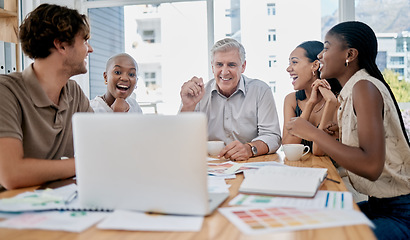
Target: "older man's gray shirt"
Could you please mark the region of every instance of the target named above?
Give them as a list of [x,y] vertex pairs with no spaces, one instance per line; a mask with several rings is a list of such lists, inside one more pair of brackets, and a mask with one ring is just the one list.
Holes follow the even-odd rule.
[[265,82],[255,79],[251,79],[243,75],[240,80],[238,89],[228,98],[218,92],[215,79],[210,80],[205,86],[205,94],[201,101],[197,104],[195,110],[206,113],[208,120],[208,140],[221,140],[228,144],[235,140],[245,143],[258,140],[265,142],[269,148],[269,154],[274,152],[281,146],[281,136],[276,106],[272,92],[270,88]]

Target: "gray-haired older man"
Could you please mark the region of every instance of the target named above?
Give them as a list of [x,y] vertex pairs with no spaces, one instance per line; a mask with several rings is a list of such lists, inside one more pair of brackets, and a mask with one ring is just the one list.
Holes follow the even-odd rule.
[[233,160],[246,160],[251,157],[275,152],[279,147],[281,143],[281,136],[276,107],[272,92],[268,85],[263,81],[255,79],[251,79],[242,74],[245,70],[246,66],[245,53],[244,47],[234,39],[227,38],[216,42],[211,51],[212,57],[212,70],[214,74],[214,78],[204,85],[202,78],[194,77],[190,80],[184,83],[180,92],[182,103],[181,112],[192,111],[198,111],[206,113],[208,120],[208,140],[220,140],[225,142],[226,146],[218,156]]

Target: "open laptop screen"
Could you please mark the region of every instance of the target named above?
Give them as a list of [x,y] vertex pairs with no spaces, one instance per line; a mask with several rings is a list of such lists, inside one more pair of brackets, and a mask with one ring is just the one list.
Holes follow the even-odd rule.
[[73,116],[73,130],[77,180],[80,203],[89,207],[117,209],[126,209],[176,214],[205,215],[208,211],[207,172],[207,129],[206,116],[201,113],[184,113],[176,115],[149,115],[114,113],[101,114],[85,113],[78,113]]

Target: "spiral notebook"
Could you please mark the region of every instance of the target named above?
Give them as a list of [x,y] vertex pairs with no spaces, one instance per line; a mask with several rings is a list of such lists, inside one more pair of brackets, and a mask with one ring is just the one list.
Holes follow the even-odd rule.
[[319,188],[327,175],[327,169],[325,168],[290,167],[272,166],[267,166],[259,169],[253,174],[247,174],[239,189],[240,192],[245,193],[285,196],[300,197],[314,197]]

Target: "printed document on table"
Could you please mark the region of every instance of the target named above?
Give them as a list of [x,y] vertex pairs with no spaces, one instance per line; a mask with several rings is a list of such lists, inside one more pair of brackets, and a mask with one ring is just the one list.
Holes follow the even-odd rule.
[[89,212],[77,211],[73,212],[69,211],[49,211],[47,212],[33,212],[21,214],[16,216],[0,222],[0,227],[3,228],[26,229],[31,229],[54,230],[58,231],[81,232],[85,230],[100,221],[105,217],[112,213],[94,212]]
[[365,224],[374,227],[373,223],[362,213],[360,211],[350,210],[307,209],[285,208],[271,207],[229,207],[225,208],[219,208],[218,211],[223,215],[242,232],[246,234],[262,234],[278,232],[283,232],[333,227],[354,225]]
[[76,184],[72,184],[54,189],[50,189],[31,191],[24,192],[13,197],[9,198],[0,199],[0,212],[20,212],[33,211],[56,210],[64,210],[67,206],[66,201],[75,194],[76,194],[77,188]]
[[220,176],[227,176],[238,173],[240,168],[243,164],[244,163],[238,163],[230,161],[226,161],[228,162],[218,163],[208,163],[208,173],[209,175]]
[[128,231],[200,231],[204,218],[200,216],[189,216],[173,215],[151,214],[141,212],[133,211],[119,210],[115,210],[113,214],[100,223],[97,227],[101,229],[130,230]]
[[283,207],[302,208],[325,209],[353,210],[353,200],[351,192],[325,191],[319,190],[314,198],[304,198],[282,197],[271,196],[261,195],[256,195],[238,194],[235,198],[230,201],[229,205],[248,206],[271,207]]
[[208,176],[208,192],[211,193],[220,193],[229,192],[229,189],[230,185],[226,184],[225,179],[223,178],[212,176]]
[[63,210],[72,211],[112,211],[112,209],[107,209],[91,208],[82,206],[79,201],[77,197],[77,184],[71,184],[58,188],[54,189],[36,190],[34,192],[30,191],[24,192],[11,198],[0,199],[0,212],[9,213],[14,213],[36,211]]
[[208,156],[207,159],[207,161],[211,161],[220,160],[219,158],[211,157]]
[[272,161],[262,162],[236,163],[238,162],[229,161],[225,161],[227,162],[217,163],[208,162],[208,174],[214,176],[222,177],[226,179],[228,179],[235,178],[235,174],[239,173],[244,172],[244,173],[253,172],[261,168],[269,166],[275,166],[277,167],[286,166],[286,165],[276,162]]
[[15,217],[23,213],[19,212],[9,213],[4,212],[0,212],[0,219],[6,219]]

